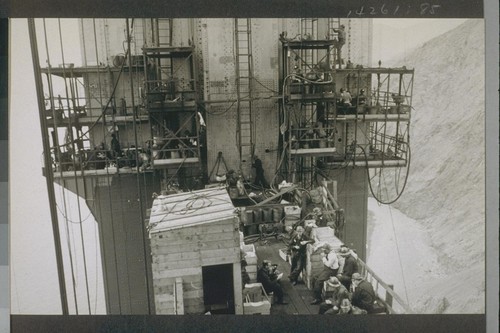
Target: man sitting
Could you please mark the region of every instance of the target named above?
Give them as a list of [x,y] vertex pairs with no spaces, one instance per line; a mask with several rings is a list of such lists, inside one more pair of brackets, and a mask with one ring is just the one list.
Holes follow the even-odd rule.
[[374,309],[374,303],[376,299],[375,293],[373,287],[369,282],[365,281],[363,277],[358,273],[354,273],[352,276],[352,283],[354,288],[354,292],[352,298],[352,304],[360,308],[365,310],[369,313],[372,313]]
[[338,312],[340,305],[342,299],[346,298],[350,298],[350,295],[346,288],[343,286],[335,276],[331,276],[329,280],[325,281],[324,287],[323,291],[325,300],[321,305],[320,303],[319,314],[325,314],[328,310],[332,309],[333,312]]
[[324,248],[324,252],[321,253],[321,256],[323,264],[323,269],[318,275],[313,277],[313,284],[314,298],[315,298],[311,304],[317,304],[321,303],[321,295],[323,288],[324,282],[328,280],[330,276],[334,276],[337,274],[339,267],[339,262],[336,253],[333,249],[331,245],[327,243]]
[[353,315],[366,314],[368,313],[364,310],[352,305],[349,299],[345,298],[341,300],[340,309],[336,312],[332,309],[328,310],[325,314],[329,314],[348,315]]
[[276,275],[274,273],[273,266],[270,261],[264,260],[262,264],[257,273],[257,281],[261,283],[267,293],[273,292],[277,299],[276,304],[288,304],[283,301],[283,290]]

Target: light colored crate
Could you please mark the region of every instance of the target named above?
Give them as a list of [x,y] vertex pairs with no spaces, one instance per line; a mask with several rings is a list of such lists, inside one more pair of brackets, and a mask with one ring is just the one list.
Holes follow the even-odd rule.
[[247,244],[249,245],[243,244],[241,247],[242,251],[245,252],[251,252],[255,253],[255,248],[254,244]]

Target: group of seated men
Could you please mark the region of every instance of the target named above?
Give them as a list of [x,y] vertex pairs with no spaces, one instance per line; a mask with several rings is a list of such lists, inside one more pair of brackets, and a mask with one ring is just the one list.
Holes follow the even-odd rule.
[[[362,314],[379,312],[376,303],[376,295],[371,283],[365,280],[359,272],[356,253],[343,244],[337,253],[330,244],[326,243],[322,246],[323,250],[320,254],[324,268],[311,279],[314,296],[314,300],[310,304],[319,306],[319,314]],[[299,276],[305,267],[306,259],[306,245],[314,242],[302,226],[298,226],[295,231],[289,243],[289,253],[291,257],[291,271],[288,277],[294,287],[298,282]],[[265,260],[258,271],[257,280],[261,282],[266,292],[273,292],[277,299],[277,304],[286,304],[283,300],[283,289],[276,273],[276,265],[272,265],[271,261]]]
[[376,295],[371,283],[365,280],[358,270],[357,257],[354,251],[350,250],[347,246],[341,246],[340,251],[337,253],[331,246],[327,244],[321,253],[323,266],[323,270],[318,274],[312,278],[313,285],[314,299],[311,304],[320,304],[319,314],[336,314],[342,312],[342,306],[346,306],[347,303],[352,304],[352,313],[356,314],[373,313],[377,311],[375,306],[376,302]]

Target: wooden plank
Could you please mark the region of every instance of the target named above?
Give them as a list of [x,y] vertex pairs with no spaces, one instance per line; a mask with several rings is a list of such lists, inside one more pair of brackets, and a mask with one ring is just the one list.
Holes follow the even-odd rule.
[[265,205],[266,204],[272,201],[286,193],[293,191],[297,188],[296,187],[295,185],[290,186],[292,187],[288,187],[281,190],[276,194],[260,202],[253,206],[252,207]]
[[235,311],[235,314],[243,314],[243,305],[242,290],[241,269],[241,265],[239,261],[233,264],[233,283]]
[[176,314],[180,315],[184,314],[184,298],[185,296],[183,290],[183,282],[181,277],[177,277],[175,281],[175,295],[176,301],[175,299],[176,309]]
[[190,235],[181,236],[176,239],[168,239],[164,238],[156,239],[151,241],[151,246],[162,246],[166,244],[170,246],[180,244],[201,242],[212,241],[223,241],[235,239],[237,238],[239,244],[239,234],[234,231],[219,232],[217,233],[194,233]]
[[157,197],[153,202],[153,207],[166,203],[179,202],[184,202],[189,200],[202,199],[212,200],[213,202],[217,201],[228,202],[232,202],[224,186],[217,188],[211,188],[201,189],[196,191],[190,192],[182,192],[180,193]]
[[231,248],[239,245],[239,240],[230,240],[226,242],[216,241],[199,242],[195,243],[182,244],[159,246],[152,246],[151,249],[153,256],[157,256],[165,254],[177,253],[184,252],[190,252],[211,250],[220,249]]
[[229,218],[231,217],[236,219],[236,215],[231,211],[222,211],[220,212],[212,213],[206,216],[199,215],[195,216],[190,216],[168,221],[168,220],[160,221],[163,219],[159,216],[152,216],[150,219],[150,225],[156,223],[156,225],[152,227],[150,233],[161,232],[159,231],[174,229],[182,227],[189,227],[201,224],[204,224],[223,219]]
[[234,255],[233,257],[229,256],[214,258],[209,258],[202,260],[202,265],[204,266],[208,266],[226,264],[230,264],[240,262],[240,258],[238,256]]
[[178,269],[174,271],[168,271],[170,270],[162,271],[157,271],[156,274],[153,271],[154,277],[154,278],[159,279],[174,277],[185,276],[187,275],[202,274],[201,267],[192,267],[190,268]]
[[240,254],[240,249],[236,243],[235,243],[233,247],[232,248],[228,248],[215,250],[205,250],[201,252],[201,258],[202,260],[212,258],[225,257],[225,256],[229,257],[233,257],[235,256],[239,258]]
[[[155,256],[153,259],[154,270],[171,269],[175,269],[183,267],[190,267],[189,265],[197,266],[198,265],[211,265],[219,259],[221,264],[223,263],[240,261],[240,252],[236,245],[232,248],[201,251],[202,252],[177,253],[166,255]],[[177,258],[174,257],[184,256],[184,258]]]
[[[150,216],[152,220],[158,216],[167,217],[170,219],[175,219],[180,218],[184,216],[197,216],[201,215],[210,214],[221,211],[229,211],[234,210],[234,206],[230,203],[219,201],[212,204],[200,203],[199,205],[193,204],[193,207],[186,207],[186,202],[184,205],[177,203],[171,203],[155,206],[157,207],[152,208]],[[202,204],[206,204],[206,206],[202,206]]]
[[[181,236],[187,236],[193,233],[196,234],[203,234],[218,233],[233,232],[237,231],[239,227],[233,220],[231,223],[225,223],[209,224],[205,225],[201,224],[200,225],[182,228],[170,230],[161,231],[157,232],[151,234],[151,240],[155,240],[172,239],[172,240],[177,238],[177,235]],[[183,232],[178,233],[174,233],[174,231],[182,231]]]
[[156,264],[158,264],[172,261],[183,260],[188,260],[193,259],[199,257],[199,253],[197,252],[185,252],[183,253],[176,253],[160,255],[154,255],[152,258],[152,262]]

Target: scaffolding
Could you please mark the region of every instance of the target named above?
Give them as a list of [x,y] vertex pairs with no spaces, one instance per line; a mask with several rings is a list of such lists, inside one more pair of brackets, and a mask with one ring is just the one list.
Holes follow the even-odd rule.
[[[282,66],[280,72],[282,98],[280,108],[280,118],[286,130],[282,132],[281,148],[283,152],[280,167],[283,178],[295,183],[300,183],[306,188],[312,187],[317,175],[327,176],[330,170],[351,166],[362,166],[370,168],[406,167],[409,156],[409,131],[414,70],[405,68],[365,68],[361,65],[338,68],[333,63],[336,42],[330,33],[328,39],[305,39],[294,41],[281,37],[281,46]],[[333,31],[333,27],[339,24],[339,21],[328,20],[328,32]]]

